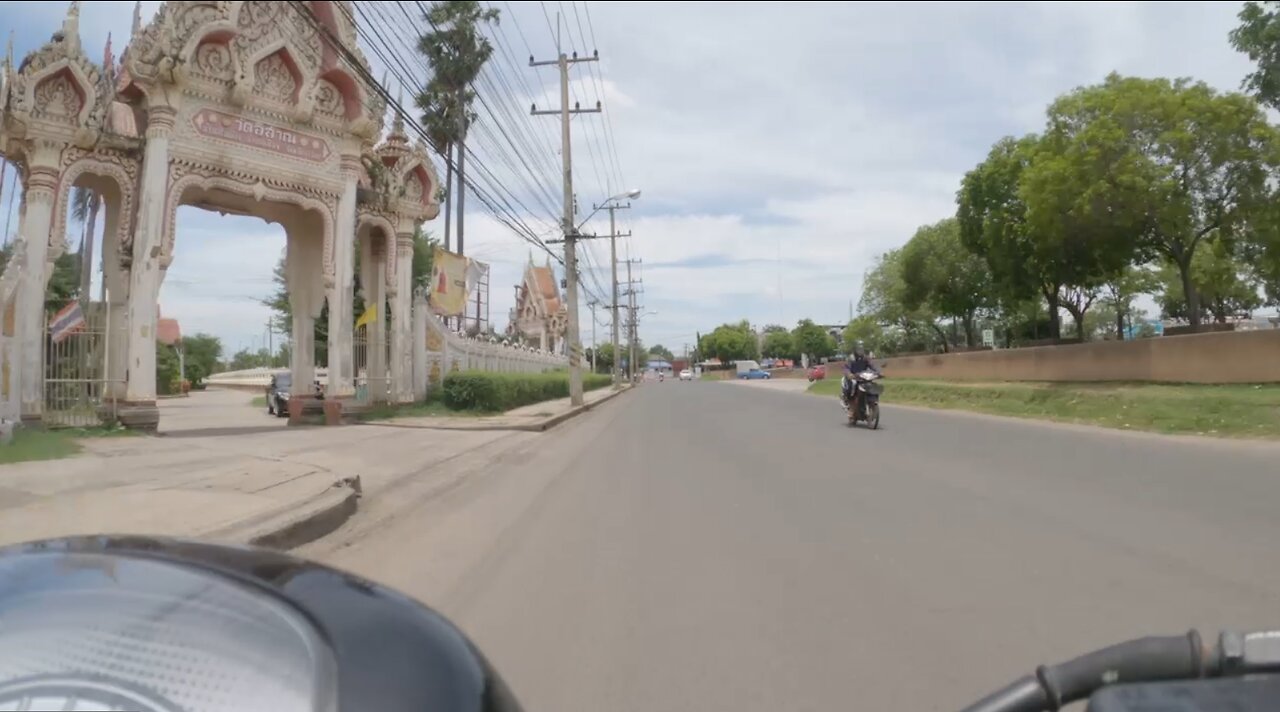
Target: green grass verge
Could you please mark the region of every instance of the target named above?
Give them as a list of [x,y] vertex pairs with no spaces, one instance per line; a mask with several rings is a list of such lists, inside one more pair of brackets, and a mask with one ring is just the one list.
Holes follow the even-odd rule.
[[12,442],[8,445],[0,446],[0,465],[23,462],[61,459],[78,454],[82,449],[79,440],[85,438],[132,436],[138,434],[122,427],[79,428],[46,430],[34,428],[21,428],[16,431]]
[[[883,400],[888,404],[899,403],[945,409],[966,410],[991,414],[1096,425],[1118,429],[1242,438],[1280,438],[1280,385],[1216,385],[1112,383],[1052,383],[1030,382],[972,383],[885,379]],[[818,381],[809,388],[809,393],[833,396],[839,394],[840,378]]]
[[266,408],[267,404],[266,395],[258,396],[252,398],[251,405],[256,408]]

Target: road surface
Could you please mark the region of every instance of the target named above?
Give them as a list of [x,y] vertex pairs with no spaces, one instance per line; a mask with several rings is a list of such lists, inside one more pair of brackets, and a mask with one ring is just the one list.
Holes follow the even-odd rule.
[[547,435],[514,445],[493,462],[458,462],[475,470],[464,485],[445,494],[407,489],[400,496],[370,501],[348,528],[301,551],[399,587],[446,612],[477,640],[531,711],[951,710],[1045,662],[1140,634],[1280,626],[1280,449],[1270,445],[1174,439],[885,406],[880,432],[846,428],[834,400],[750,385],[674,381],[646,385]]

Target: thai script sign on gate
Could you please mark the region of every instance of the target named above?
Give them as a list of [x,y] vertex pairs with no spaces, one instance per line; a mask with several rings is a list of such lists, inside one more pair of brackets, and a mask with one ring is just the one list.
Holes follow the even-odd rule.
[[225,140],[313,162],[323,162],[330,156],[330,149],[325,141],[277,126],[229,114],[206,107],[198,112],[191,118],[196,131],[202,135]]

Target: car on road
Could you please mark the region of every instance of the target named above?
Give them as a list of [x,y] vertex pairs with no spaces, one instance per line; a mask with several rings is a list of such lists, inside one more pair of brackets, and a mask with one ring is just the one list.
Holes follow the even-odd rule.
[[693,378],[693,372],[689,369],[683,369],[679,375],[679,380],[684,381],[691,381]]
[[290,397],[291,379],[291,374],[287,372],[273,374],[266,390],[267,411],[268,415],[275,415],[279,417],[288,417],[288,405]]
[[752,380],[756,380],[763,379],[767,380],[771,378],[770,373],[758,368],[753,368],[746,371],[740,372],[738,375],[739,379]]
[[811,367],[808,373],[808,380],[811,382],[825,379],[826,375],[826,369],[825,365],[816,365]]

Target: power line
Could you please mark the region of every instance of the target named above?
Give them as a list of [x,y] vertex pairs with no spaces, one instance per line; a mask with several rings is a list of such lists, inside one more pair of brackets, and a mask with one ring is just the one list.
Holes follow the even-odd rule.
[[[371,74],[345,44],[333,34],[332,30],[319,21],[309,6],[296,0],[292,0],[296,9],[314,27],[319,30],[335,50],[372,91],[381,97],[396,115],[404,119],[421,140],[429,143],[429,138],[424,130]],[[560,261],[560,257],[548,249],[538,236],[516,213],[508,201],[492,191],[503,186],[482,186],[472,177],[463,177],[464,184],[471,188],[481,202],[490,212],[492,216],[526,241]],[[413,86],[413,82],[406,80],[376,46],[371,47],[391,72],[395,72],[402,83]],[[359,33],[369,42],[369,31],[362,31],[360,25],[342,3],[334,4],[341,9]],[[372,112],[373,107],[369,102],[365,102],[367,108]],[[483,163],[476,157],[475,162],[483,168]],[[378,36],[379,40],[386,44],[385,38]]]
[[[527,176],[515,167],[513,158],[502,147],[489,124],[481,122],[477,125],[483,126],[495,154],[506,163],[513,174],[520,177],[531,195],[537,195],[548,200],[539,204],[554,217],[556,210],[547,206],[554,203],[554,199],[548,191],[546,177],[555,175],[553,169],[541,176],[524,160],[526,152],[531,158],[546,157],[534,148],[529,136],[529,129],[533,124],[520,110],[511,110],[515,99],[513,93],[508,90],[504,92],[498,91],[492,79],[482,71],[480,79],[489,91],[475,93],[493,121],[493,125],[512,148],[515,158],[524,166]],[[405,25],[398,27],[394,21],[388,21],[384,13],[379,12],[384,28],[389,24],[393,28],[402,27],[412,32],[412,19],[402,3],[394,3],[407,20]],[[492,94],[495,102],[507,119],[517,118],[512,122],[514,137],[505,130],[503,123],[486,98],[486,93]],[[400,31],[395,35],[418,60],[419,65],[430,75],[432,69]],[[496,63],[487,62],[485,68],[497,68]],[[540,169],[546,170],[548,164],[544,162]],[[505,77],[498,73],[499,77],[505,82]]]

